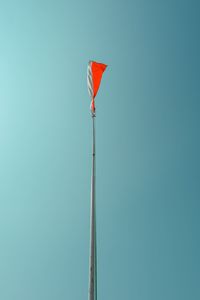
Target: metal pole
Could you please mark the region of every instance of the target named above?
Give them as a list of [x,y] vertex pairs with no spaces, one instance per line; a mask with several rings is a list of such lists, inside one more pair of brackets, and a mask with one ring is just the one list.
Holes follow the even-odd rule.
[[89,300],[97,300],[97,263],[96,242],[96,218],[95,197],[95,113],[92,112],[92,164],[91,185],[91,198],[90,219],[90,257],[89,278]]

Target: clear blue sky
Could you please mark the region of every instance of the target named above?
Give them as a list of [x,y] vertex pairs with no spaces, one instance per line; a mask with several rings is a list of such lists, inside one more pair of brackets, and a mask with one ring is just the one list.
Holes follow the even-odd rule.
[[199,1],[155,1],[122,1],[106,0],[98,1],[26,0],[10,1],[0,2],[0,300],[87,300],[88,283],[90,182],[91,158],[91,119],[89,111],[89,99],[86,83],[86,71],[88,60],[92,59],[108,64],[97,98],[97,177],[98,287],[99,299],[106,300],[200,300],[200,239],[199,235],[200,225],[200,142],[199,138],[200,118],[200,99],[199,84],[200,78]]

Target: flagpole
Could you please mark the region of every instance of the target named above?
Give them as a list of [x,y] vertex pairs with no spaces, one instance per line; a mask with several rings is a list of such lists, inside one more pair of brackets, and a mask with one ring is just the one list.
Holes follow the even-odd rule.
[[107,65],[93,61],[89,61],[87,71],[87,80],[88,90],[91,100],[91,107],[90,105],[92,120],[92,163],[91,186],[91,191],[90,224],[90,247],[89,270],[89,291],[88,300],[97,300],[97,256],[96,233],[96,201],[95,197],[96,187],[95,160],[95,120],[96,115],[95,114],[95,101],[94,101],[98,91],[103,73],[106,69]]
[[91,198],[90,219],[90,256],[89,277],[89,300],[97,300],[97,267],[96,236],[96,216],[95,189],[96,178],[95,169],[95,112],[92,111],[92,164],[91,185]]

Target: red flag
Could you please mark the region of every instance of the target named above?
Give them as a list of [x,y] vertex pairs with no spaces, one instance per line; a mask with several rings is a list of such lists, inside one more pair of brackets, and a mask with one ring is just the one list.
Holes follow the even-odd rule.
[[87,79],[88,87],[89,94],[91,98],[91,110],[94,114],[95,110],[95,105],[94,100],[97,94],[100,84],[103,73],[105,70],[107,66],[107,65],[93,61],[90,61],[88,65]]

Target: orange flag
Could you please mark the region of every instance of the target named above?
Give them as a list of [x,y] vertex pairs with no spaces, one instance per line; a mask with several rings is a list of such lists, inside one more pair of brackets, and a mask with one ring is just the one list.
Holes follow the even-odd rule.
[[87,79],[88,89],[91,100],[91,109],[92,113],[95,113],[95,103],[94,101],[98,91],[102,77],[103,73],[105,70],[107,66],[107,65],[93,61],[89,61],[88,66],[87,75]]

